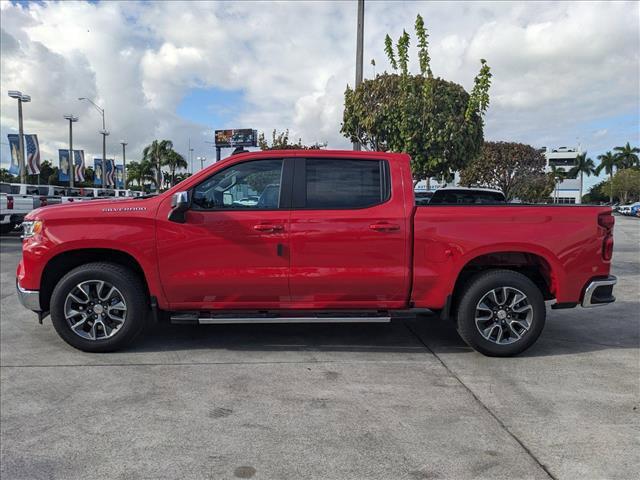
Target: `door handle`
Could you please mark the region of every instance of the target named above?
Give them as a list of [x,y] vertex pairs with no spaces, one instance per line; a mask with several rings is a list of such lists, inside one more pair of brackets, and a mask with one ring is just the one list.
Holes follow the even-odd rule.
[[388,222],[378,222],[380,223],[371,224],[369,227],[371,230],[383,232],[389,232],[396,231],[400,230],[400,225],[387,223]]
[[279,232],[284,230],[284,226],[283,225],[271,224],[258,224],[253,226],[253,229],[257,231],[264,232]]

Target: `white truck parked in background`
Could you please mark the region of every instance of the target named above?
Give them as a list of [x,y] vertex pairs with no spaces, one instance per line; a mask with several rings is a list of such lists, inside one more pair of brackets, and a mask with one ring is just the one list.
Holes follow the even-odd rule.
[[13,230],[17,225],[21,224],[26,214],[34,209],[34,196],[31,194],[13,194],[10,185],[6,183],[0,183],[0,232],[4,234]]

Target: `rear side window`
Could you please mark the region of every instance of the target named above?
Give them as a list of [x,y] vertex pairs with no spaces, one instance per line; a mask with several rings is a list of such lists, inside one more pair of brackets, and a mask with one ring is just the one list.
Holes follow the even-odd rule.
[[375,160],[306,159],[305,163],[306,191],[306,198],[305,207],[311,209],[352,209],[370,207],[385,202],[389,197],[390,193],[387,162]]
[[0,185],[0,193],[4,193],[8,194],[12,193],[10,184],[3,183],[1,184]]

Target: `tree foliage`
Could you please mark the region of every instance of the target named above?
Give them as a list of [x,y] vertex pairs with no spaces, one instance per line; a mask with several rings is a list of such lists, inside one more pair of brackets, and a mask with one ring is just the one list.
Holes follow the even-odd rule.
[[636,147],[631,147],[629,141],[625,144],[627,145],[614,147],[615,155],[618,160],[618,168],[628,168],[636,166],[640,168],[640,160],[637,153],[640,153],[640,148]]
[[523,202],[528,203],[544,203],[548,202],[556,186],[556,182],[553,176],[549,174],[535,174],[529,176],[519,185],[517,197]]
[[508,201],[519,197],[525,183],[533,181],[537,184],[541,182],[537,177],[544,174],[545,159],[542,153],[529,145],[519,143],[503,142],[485,142],[482,147],[480,155],[471,161],[460,173],[460,184],[467,186],[481,186],[501,189]]
[[622,204],[626,204],[638,199],[640,196],[640,169],[636,168],[626,168],[620,170],[613,176],[611,189],[613,196],[618,198]]
[[483,122],[482,117],[489,105],[490,69],[485,60],[481,60],[481,68],[470,94],[460,85],[433,76],[428,49],[428,35],[422,17],[418,15],[415,24],[420,74],[412,75],[409,71],[409,58],[410,36],[405,30],[394,46],[391,36],[385,35],[384,48],[394,73],[384,73],[362,82],[355,90],[347,86],[345,93],[345,105],[341,132],[353,142],[360,142],[366,149],[379,151],[405,152],[412,156],[412,171],[416,180],[431,177],[451,179],[455,171],[460,170],[479,153],[483,140]]
[[269,150],[286,150],[291,149],[314,150],[321,149],[326,147],[326,143],[323,144],[317,143],[310,145],[304,145],[301,138],[298,139],[297,143],[291,143],[289,136],[289,131],[288,129],[280,133],[279,134],[275,128],[272,132],[272,138],[270,146],[263,132],[260,132],[258,139],[258,146],[262,151]]

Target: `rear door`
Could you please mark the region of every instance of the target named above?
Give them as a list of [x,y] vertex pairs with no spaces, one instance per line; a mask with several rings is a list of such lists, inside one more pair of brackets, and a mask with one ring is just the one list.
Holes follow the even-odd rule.
[[290,228],[291,260],[290,286],[292,302],[295,307],[320,309],[329,308],[398,308],[404,306],[407,299],[409,276],[408,236],[409,230],[400,168],[389,164],[387,160],[359,158],[316,158],[296,159]]

